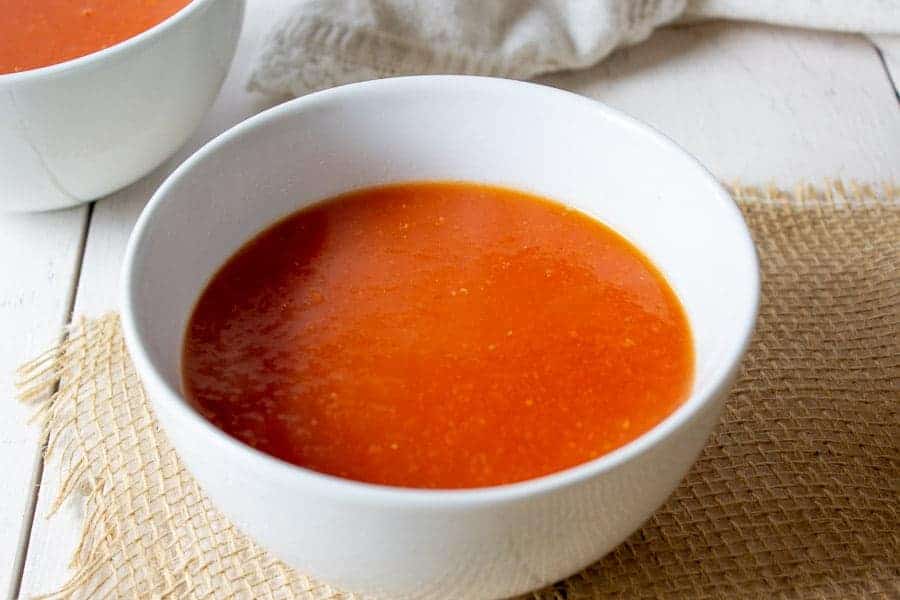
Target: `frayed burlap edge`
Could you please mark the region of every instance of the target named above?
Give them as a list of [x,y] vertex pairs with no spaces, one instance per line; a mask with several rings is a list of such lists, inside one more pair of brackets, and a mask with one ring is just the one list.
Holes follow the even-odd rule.
[[[356,598],[296,573],[253,543],[218,513],[182,465],[160,431],[126,352],[117,314],[111,312],[97,319],[79,318],[68,327],[59,345],[23,366],[16,372],[20,400],[37,407],[31,421],[41,426],[44,462],[59,469],[61,481],[46,517],[51,518],[68,499],[80,498],[84,512],[81,534],[70,563],[73,575],[57,590],[37,597],[42,599],[127,597],[142,598],[285,598],[350,600]],[[154,520],[159,520],[174,531],[160,533]],[[138,491],[128,500],[121,496],[133,487]],[[148,536],[130,529],[149,528]],[[179,508],[193,515],[189,518],[177,513]],[[142,462],[126,464],[137,455]],[[165,510],[163,517],[150,513]],[[148,537],[152,543],[140,545]]]
[[[102,568],[105,558],[91,541],[97,531],[111,536],[115,524],[105,522],[100,509],[103,484],[89,476],[86,457],[75,436],[67,434],[75,419],[72,399],[80,380],[77,371],[82,363],[71,359],[74,353],[82,352],[90,335],[87,318],[81,317],[66,329],[59,345],[20,367],[17,371],[16,385],[21,402],[36,405],[37,409],[29,422],[40,425],[44,464],[49,463],[59,454],[60,484],[47,515],[50,519],[76,490],[80,490],[84,496],[85,516],[80,537],[69,566],[75,570],[72,577],[56,592],[40,596],[47,599],[68,597],[76,590],[89,584]],[[116,317],[111,313],[100,318],[93,326],[102,331],[108,330],[106,323]]]

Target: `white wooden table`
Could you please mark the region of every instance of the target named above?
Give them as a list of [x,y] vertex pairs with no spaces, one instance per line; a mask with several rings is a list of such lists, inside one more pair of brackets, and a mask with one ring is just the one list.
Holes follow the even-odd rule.
[[[643,45],[623,50],[592,70],[548,76],[541,81],[602,100],[656,126],[694,153],[723,181],[791,187],[800,182],[817,183],[828,177],[871,182],[900,181],[900,106],[894,82],[900,82],[900,38],[879,37],[873,41],[860,36],[795,30],[748,24],[708,23],[662,30]],[[14,401],[13,372],[16,366],[52,344],[73,314],[96,315],[116,307],[120,261],[133,223],[159,182],[186,156],[217,133],[277,101],[243,91],[255,50],[270,21],[274,0],[252,0],[236,60],[216,104],[193,139],[175,157],[147,178],[101,201],[64,211],[30,215],[0,215],[0,446],[0,593],[25,597],[53,590],[66,580],[68,563],[80,529],[80,506],[73,500],[51,519],[46,516],[58,484],[56,468],[42,465],[37,428],[27,424],[30,410]]]

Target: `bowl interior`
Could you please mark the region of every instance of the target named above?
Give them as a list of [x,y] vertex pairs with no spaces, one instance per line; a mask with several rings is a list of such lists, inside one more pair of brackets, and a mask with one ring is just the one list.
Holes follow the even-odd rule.
[[693,403],[706,387],[717,385],[737,360],[755,316],[758,282],[755,252],[738,209],[701,165],[662,136],[598,103],[565,92],[524,83],[480,78],[442,76],[392,79],[345,86],[289,102],[249,120],[216,139],[190,159],[160,188],[137,226],[126,261],[126,318],[132,318],[137,339],[157,373],[175,390],[180,389],[180,356],[185,326],[197,298],[213,273],[248,239],[278,219],[306,205],[360,187],[410,180],[465,180],[503,185],[543,195],[580,209],[616,229],[643,250],[665,274],[684,304],[694,336],[696,363]]

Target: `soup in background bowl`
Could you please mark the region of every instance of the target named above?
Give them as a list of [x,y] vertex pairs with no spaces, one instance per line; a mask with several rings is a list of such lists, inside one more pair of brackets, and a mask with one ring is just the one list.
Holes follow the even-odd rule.
[[25,0],[3,4],[0,22],[0,74],[19,72],[60,63],[98,51],[130,38],[158,24],[188,4],[189,0],[90,0],[83,2],[68,0]]
[[[346,590],[393,598],[502,598],[529,591],[573,573],[603,556],[640,526],[671,494],[700,452],[715,424],[753,330],[758,302],[758,266],[751,238],[737,206],[710,174],[689,155],[652,129],[587,98],[538,85],[479,77],[435,76],[388,79],[340,87],[290,101],[246,121],[211,142],[180,166],[158,190],[137,223],[126,253],[123,275],[122,321],[126,342],[161,425],[178,454],[212,500],[243,531],[296,569]],[[245,444],[211,423],[186,396],[182,387],[182,352],[194,306],[223,264],[264,231],[296,214],[323,216],[327,199],[377,186],[424,181],[478,183],[551,199],[606,226],[648,259],[680,301],[693,345],[693,375],[686,397],[660,422],[624,445],[574,466],[514,483],[459,489],[413,489],[352,480],[292,464]],[[358,340],[358,361],[378,360],[377,340]],[[512,299],[491,320],[501,322],[529,303]],[[383,210],[386,222],[396,223],[402,207]],[[336,331],[352,331],[353,320],[333,323]],[[508,418],[498,430],[502,435],[517,426]],[[547,363],[563,370],[559,356],[548,356]],[[461,250],[464,244],[448,241],[448,251]],[[503,372],[503,377],[526,378],[526,373]],[[466,301],[477,299],[466,281]],[[470,330],[490,332],[493,322]],[[331,309],[323,293],[322,310]]]

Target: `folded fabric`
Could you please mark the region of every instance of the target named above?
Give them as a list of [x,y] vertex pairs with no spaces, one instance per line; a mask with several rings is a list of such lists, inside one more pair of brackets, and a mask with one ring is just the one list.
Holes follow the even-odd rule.
[[584,68],[599,62],[616,48],[646,40],[656,27],[679,20],[723,18],[871,33],[900,33],[900,0],[794,0],[787,2],[776,0],[538,0],[493,1],[465,0],[288,0],[275,9],[272,28],[257,57],[248,88],[272,95],[298,95],[344,83],[404,74],[462,73],[527,79],[546,72]]

